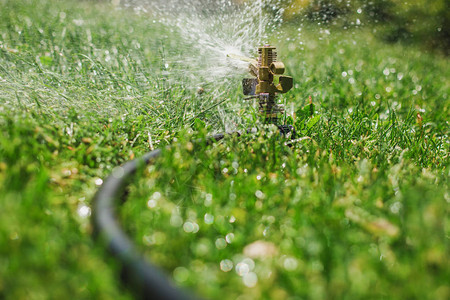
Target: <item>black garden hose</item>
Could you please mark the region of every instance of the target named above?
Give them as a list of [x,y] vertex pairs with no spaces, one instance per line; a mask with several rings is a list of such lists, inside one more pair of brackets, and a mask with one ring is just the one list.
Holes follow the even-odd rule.
[[[176,300],[193,299],[197,298],[175,287],[167,278],[162,271],[147,261],[137,250],[133,243],[121,227],[116,215],[116,208],[120,202],[119,200],[126,201],[127,188],[132,177],[140,167],[150,163],[160,156],[162,152],[160,148],[146,154],[141,158],[127,162],[106,179],[101,187],[95,195],[93,207],[93,214],[94,236],[104,242],[113,256],[120,261],[122,269],[122,280],[131,287],[137,298],[141,299],[168,300]],[[224,138],[225,134],[216,134],[206,139],[206,144],[210,144],[215,141],[218,141]]]
[[[93,214],[94,236],[104,242],[111,253],[120,263],[122,268],[122,280],[131,287],[137,298],[142,299],[165,300],[176,300],[195,299],[197,298],[180,289],[175,287],[167,278],[161,270],[146,260],[137,250],[133,243],[121,227],[116,215],[116,207],[120,204],[119,200],[125,201],[127,194],[127,187],[131,182],[133,176],[139,168],[155,161],[162,153],[162,149],[157,149],[144,155],[143,157],[128,162],[117,169],[106,179],[101,187],[95,195],[93,207]],[[295,131],[293,127],[289,125],[279,125],[280,135],[286,135],[291,132],[291,138],[295,138]],[[226,134],[216,134],[203,140],[200,140],[195,143],[204,142],[209,145],[224,138]],[[239,131],[228,135],[235,135],[240,136]],[[253,132],[253,129],[248,129],[247,133]]]

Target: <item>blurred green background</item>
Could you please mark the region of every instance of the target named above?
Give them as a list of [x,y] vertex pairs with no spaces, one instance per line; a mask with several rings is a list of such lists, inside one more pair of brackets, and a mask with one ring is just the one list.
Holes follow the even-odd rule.
[[[284,20],[289,23],[301,22],[318,23],[322,26],[326,25],[343,27],[360,26],[372,26],[374,32],[380,39],[390,42],[402,42],[408,44],[415,44],[426,50],[436,50],[448,55],[450,50],[450,13],[449,0],[416,0],[412,1],[396,0],[292,0],[281,0],[281,4],[284,9]],[[271,6],[267,5],[266,9],[271,10]]]

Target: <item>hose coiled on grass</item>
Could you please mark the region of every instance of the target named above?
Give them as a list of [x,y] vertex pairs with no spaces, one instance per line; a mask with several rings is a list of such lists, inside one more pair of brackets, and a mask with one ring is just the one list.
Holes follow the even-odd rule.
[[[94,197],[93,214],[94,236],[105,243],[108,249],[115,258],[120,262],[122,270],[121,279],[129,286],[139,299],[168,300],[184,300],[197,298],[180,289],[175,287],[166,277],[161,270],[147,261],[137,250],[133,243],[123,230],[116,216],[116,208],[119,200],[125,201],[127,194],[127,187],[131,182],[133,176],[139,168],[149,164],[156,160],[162,153],[162,149],[158,149],[144,155],[143,157],[128,162],[121,166],[118,172],[113,172],[105,181]],[[203,140],[196,141],[195,144],[199,144],[203,141],[207,146],[216,141],[222,140],[226,135],[224,134],[216,134]],[[280,135],[285,136],[291,132],[291,139],[295,138],[295,129],[290,125],[279,125]],[[240,132],[228,134],[233,135],[241,136]],[[247,133],[255,132],[255,129],[248,129]]]
[[[127,194],[127,186],[131,183],[131,179],[138,169],[156,160],[162,153],[162,149],[158,149],[144,155],[143,157],[128,162],[121,166],[120,172],[115,172],[106,179],[103,184],[94,197],[93,210],[93,215],[94,235],[96,239],[104,242],[111,253],[121,264],[121,279],[129,286],[139,299],[168,300],[181,300],[194,299],[194,297],[186,292],[176,288],[158,268],[147,261],[137,250],[133,243],[122,228],[116,216],[116,208],[120,200],[125,201]],[[207,145],[224,138],[225,134],[216,134],[206,139]]]

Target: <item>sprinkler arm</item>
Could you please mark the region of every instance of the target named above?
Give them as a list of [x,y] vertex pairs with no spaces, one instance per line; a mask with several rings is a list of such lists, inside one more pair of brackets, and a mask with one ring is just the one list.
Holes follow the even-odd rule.
[[283,105],[279,104],[276,100],[277,94],[288,92],[293,86],[293,78],[289,76],[284,76],[285,67],[283,63],[277,60],[277,54],[275,46],[265,45],[258,48],[258,59],[253,59],[238,55],[228,53],[228,57],[249,63],[249,73],[255,78],[244,78],[242,82],[244,95],[251,95],[246,99],[254,98],[258,98],[259,110],[263,118],[264,122],[279,125],[279,117],[284,111]]
[[[258,66],[258,60],[235,54],[227,54],[227,57],[249,63],[249,73],[257,78],[245,79],[243,80],[244,92],[245,95],[254,95],[262,93],[267,93],[271,94],[288,92],[293,86],[293,77],[282,75],[285,70],[284,62],[276,61],[271,62],[270,65],[262,63],[261,66]],[[278,76],[278,83],[276,86],[273,82],[274,76]],[[262,47],[260,49],[268,48],[270,47]],[[274,50],[274,46],[269,48]],[[262,54],[260,60],[262,60],[263,54]],[[262,53],[266,51],[262,50]]]

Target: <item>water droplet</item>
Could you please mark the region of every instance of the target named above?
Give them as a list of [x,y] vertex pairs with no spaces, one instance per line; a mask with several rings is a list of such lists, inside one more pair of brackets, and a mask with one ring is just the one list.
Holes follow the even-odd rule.
[[233,268],[233,263],[232,261],[228,259],[225,259],[220,262],[220,269],[224,272],[228,272],[232,270]]
[[86,218],[90,216],[91,214],[91,208],[86,205],[80,205],[77,210],[78,215],[82,218]]
[[234,238],[235,237],[233,233],[228,233],[225,238],[227,243],[230,244],[233,242]]
[[249,273],[250,270],[248,265],[242,262],[239,262],[236,266],[235,268],[236,272],[239,276],[243,276]]
[[289,271],[293,271],[293,270],[297,269],[298,265],[298,263],[296,259],[292,257],[286,257],[284,260],[283,265],[285,269]]
[[255,261],[254,263],[253,259],[249,258],[245,258],[241,261],[244,263],[247,265],[248,265],[250,271],[252,271],[255,267]]
[[194,226],[192,222],[185,222],[183,226],[183,229],[184,231],[189,233],[193,231],[194,230]]
[[216,248],[220,250],[225,248],[227,245],[227,243],[225,239],[223,238],[218,238],[215,242],[215,244]]
[[258,190],[255,192],[255,196],[260,199],[264,199],[265,197],[265,195],[262,191]]
[[206,194],[205,197],[204,205],[207,207],[211,206],[212,202],[212,195],[210,194]]
[[95,185],[99,186],[102,185],[103,181],[102,179],[98,178],[96,179],[95,180]]
[[243,281],[244,285],[250,288],[255,287],[258,281],[257,275],[253,272],[249,272],[243,276]]
[[204,222],[207,224],[212,224],[214,221],[214,216],[210,214],[206,213],[204,216]]
[[148,208],[152,208],[156,207],[157,203],[155,200],[151,199],[147,202],[147,204]]

